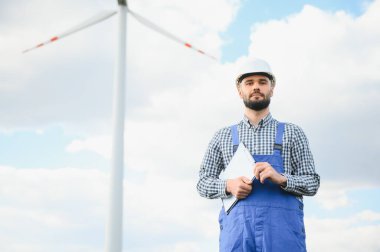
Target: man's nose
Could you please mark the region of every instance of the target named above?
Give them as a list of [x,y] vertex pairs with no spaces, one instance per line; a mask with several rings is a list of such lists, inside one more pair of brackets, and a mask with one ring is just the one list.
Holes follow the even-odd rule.
[[253,85],[252,85],[254,89],[259,89],[259,83],[257,82],[253,82]]

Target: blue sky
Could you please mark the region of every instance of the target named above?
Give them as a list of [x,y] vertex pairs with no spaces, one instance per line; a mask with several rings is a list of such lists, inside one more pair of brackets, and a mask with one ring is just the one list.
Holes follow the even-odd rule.
[[44,130],[43,132],[37,133],[31,130],[20,130],[10,133],[2,134],[0,148],[2,164],[13,166],[19,168],[31,168],[48,167],[55,168],[65,166],[95,167],[99,168],[108,166],[108,162],[95,153],[88,152],[84,152],[80,154],[74,153],[67,153],[64,148],[79,136],[73,135],[67,135],[60,126],[51,125]]
[[249,37],[252,26],[256,23],[264,22],[273,19],[283,19],[293,14],[300,12],[304,5],[308,4],[329,12],[344,11],[354,16],[358,16],[362,14],[365,9],[365,5],[369,3],[369,1],[355,0],[343,1],[345,0],[335,0],[331,1],[327,0],[319,1],[311,1],[297,0],[289,2],[288,1],[272,0],[267,1],[247,0],[243,0],[235,19],[231,23],[226,31],[221,34],[222,38],[226,39],[227,43],[222,49],[222,60],[228,62],[236,60],[239,56],[247,54],[250,41]]
[[[378,161],[379,136],[375,134],[379,121],[374,115],[379,114],[380,76],[378,72],[380,32],[376,25],[379,21],[380,1],[288,1],[216,0],[191,2],[162,0],[152,1],[130,1],[131,8],[169,31],[221,59],[215,62],[142,27],[132,19],[128,19],[128,61],[126,125],[126,154],[124,246],[126,251],[216,251],[218,239],[217,215],[220,208],[220,201],[200,198],[195,189],[199,166],[208,142],[216,130],[241,120],[242,106],[233,86],[234,75],[255,56],[265,58],[270,62],[278,80],[271,110],[276,119],[299,124],[308,136],[322,184],[318,196],[305,198],[305,219],[309,251],[379,251],[380,243],[376,235],[380,230],[380,194]],[[0,68],[0,251],[103,251],[110,159],[112,80],[115,38],[115,18],[23,56],[21,51],[66,29],[104,9],[115,9],[115,3],[101,0],[89,5],[89,1],[57,1],[50,3],[40,0],[17,3],[5,2],[0,4],[0,40],[2,44]],[[162,195],[171,195],[165,202]]]

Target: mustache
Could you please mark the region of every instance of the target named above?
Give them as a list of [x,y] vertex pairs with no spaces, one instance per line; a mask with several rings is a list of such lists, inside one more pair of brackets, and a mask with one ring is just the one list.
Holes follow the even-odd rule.
[[264,97],[266,96],[262,93],[258,91],[254,91],[254,92],[250,94],[250,98],[251,97],[255,95],[259,95],[263,97]]

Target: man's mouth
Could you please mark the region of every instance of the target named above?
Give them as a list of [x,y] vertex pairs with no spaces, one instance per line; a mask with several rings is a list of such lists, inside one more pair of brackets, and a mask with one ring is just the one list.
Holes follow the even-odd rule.
[[255,93],[250,96],[252,97],[264,97],[264,95],[260,93]]

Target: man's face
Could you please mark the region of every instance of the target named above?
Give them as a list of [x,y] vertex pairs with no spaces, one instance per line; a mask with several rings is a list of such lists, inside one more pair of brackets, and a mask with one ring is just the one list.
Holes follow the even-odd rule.
[[270,80],[268,77],[261,75],[252,75],[254,76],[249,76],[243,79],[237,87],[239,94],[243,101],[246,107],[256,111],[262,110],[268,107],[270,103],[270,99],[273,94],[274,85],[273,87]]

